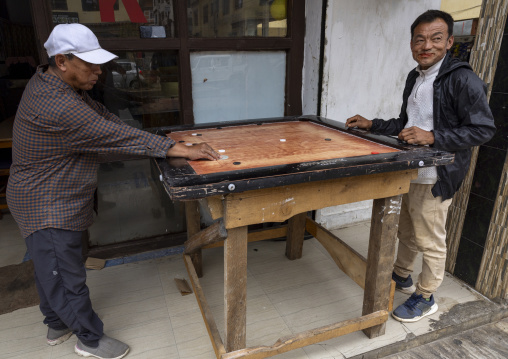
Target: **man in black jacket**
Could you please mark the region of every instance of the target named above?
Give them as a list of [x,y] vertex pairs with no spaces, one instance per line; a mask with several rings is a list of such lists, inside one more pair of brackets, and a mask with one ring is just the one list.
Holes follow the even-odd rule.
[[[487,101],[485,85],[472,70],[468,63],[452,58],[448,51],[453,44],[453,18],[447,13],[437,10],[429,10],[417,18],[411,26],[411,52],[418,66],[408,74],[403,95],[403,103],[399,117],[385,121],[381,119],[368,120],[358,114],[346,120],[346,127],[356,127],[395,136],[409,144],[431,146],[455,153],[455,161],[449,165],[418,169],[418,179],[412,181],[409,192],[403,196],[398,233],[399,241],[398,252],[392,276],[396,284],[397,289],[411,296],[406,302],[395,309],[392,314],[395,319],[404,322],[414,322],[436,312],[438,308],[433,295],[443,280],[446,257],[446,218],[451,199],[460,186],[468,170],[471,157],[471,147],[480,145],[490,140],[495,132],[494,120]],[[410,276],[418,251],[423,253],[422,271],[415,286]]]

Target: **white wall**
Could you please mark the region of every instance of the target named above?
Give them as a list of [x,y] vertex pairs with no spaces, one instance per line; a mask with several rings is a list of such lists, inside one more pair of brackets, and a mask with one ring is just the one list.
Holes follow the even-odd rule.
[[[329,0],[326,15],[326,26],[323,83],[321,105],[321,116],[343,122],[352,115],[359,114],[369,119],[376,117],[387,119],[398,116],[402,102],[402,93],[407,73],[416,66],[410,51],[410,26],[417,16],[429,9],[440,9],[441,0]],[[316,220],[329,228],[335,228],[370,218],[371,214],[371,200],[354,204],[324,209],[317,212]]]

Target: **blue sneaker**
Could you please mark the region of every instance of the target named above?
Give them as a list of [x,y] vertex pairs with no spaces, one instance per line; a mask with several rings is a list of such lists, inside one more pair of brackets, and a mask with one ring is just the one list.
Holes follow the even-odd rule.
[[406,278],[399,276],[393,272],[392,273],[392,279],[395,281],[396,285],[396,289],[403,293],[411,295],[415,292],[416,288],[412,280],[411,275],[410,275]]
[[397,320],[401,322],[415,322],[421,319],[426,316],[433,314],[438,310],[438,306],[434,300],[433,295],[427,300],[420,295],[413,293],[406,301],[406,302],[399,306],[392,312],[392,316]]

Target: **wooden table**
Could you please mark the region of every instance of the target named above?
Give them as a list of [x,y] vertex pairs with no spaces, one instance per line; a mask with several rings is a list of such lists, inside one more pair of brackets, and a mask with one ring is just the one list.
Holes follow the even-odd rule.
[[[172,199],[186,201],[186,210],[188,239],[185,245],[184,260],[217,358],[264,358],[360,330],[370,338],[383,335],[395,288],[391,279],[402,194],[408,192],[411,179],[416,178],[418,168],[452,163],[454,155],[428,147],[407,145],[392,137],[375,135],[361,130],[345,130],[343,124],[314,116],[284,118],[188,127],[159,128],[157,132],[187,145],[205,141],[227,158],[216,161],[190,161],[180,158],[156,160],[165,189]],[[245,348],[246,338],[247,242],[286,236],[286,257],[292,260],[301,258],[305,230],[317,239],[328,251],[340,269],[350,276],[364,291],[362,316],[282,338],[273,345]],[[368,254],[366,259],[306,215],[309,211],[373,198],[373,204]],[[199,282],[202,275],[201,249],[219,245],[224,245],[224,284],[225,338],[221,338]],[[283,222],[287,220],[287,225],[249,233],[248,226],[268,222]],[[215,222],[201,231],[199,207],[206,209]]]

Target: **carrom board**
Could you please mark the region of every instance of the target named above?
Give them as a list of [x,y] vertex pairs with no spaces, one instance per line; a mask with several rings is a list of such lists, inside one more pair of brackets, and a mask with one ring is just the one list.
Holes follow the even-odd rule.
[[308,121],[283,122],[239,125],[232,127],[220,127],[173,132],[166,134],[177,142],[190,146],[194,144],[205,142],[222,155],[227,157],[216,161],[187,161],[197,175],[241,170],[323,160],[399,152],[400,150],[316,123]]
[[197,143],[206,142],[221,155],[228,157],[216,161],[202,160],[192,161],[182,158],[167,158],[154,160],[165,189],[173,200],[187,200],[238,192],[332,179],[406,170],[447,164],[453,161],[453,154],[428,146],[416,146],[405,144],[396,138],[353,129],[346,130],[342,123],[314,116],[302,116],[268,119],[262,119],[201,125],[155,128],[155,132],[161,135],[167,136],[182,144],[191,146]]

